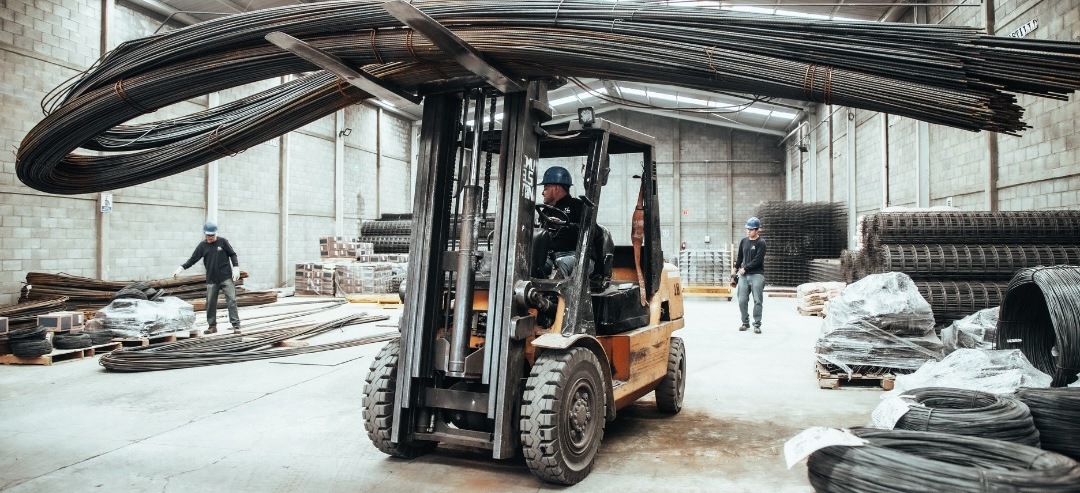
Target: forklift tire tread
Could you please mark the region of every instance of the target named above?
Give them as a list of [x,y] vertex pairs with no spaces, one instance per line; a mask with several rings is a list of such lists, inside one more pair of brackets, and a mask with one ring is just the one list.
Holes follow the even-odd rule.
[[681,410],[685,388],[685,345],[680,337],[671,337],[667,369],[667,373],[655,390],[655,398],[657,407],[660,412],[671,414],[678,414]]
[[586,477],[591,470],[604,433],[606,404],[605,386],[599,362],[595,354],[585,348],[575,347],[565,351],[547,351],[540,355],[532,368],[523,393],[520,421],[522,449],[526,462],[532,472],[546,482],[569,485],[578,483]]
[[388,342],[377,355],[371,365],[364,391],[362,416],[368,436],[377,449],[391,456],[409,459],[425,454],[435,448],[436,442],[421,441],[393,443],[391,439],[395,401],[397,364],[400,352],[400,339],[393,339]]

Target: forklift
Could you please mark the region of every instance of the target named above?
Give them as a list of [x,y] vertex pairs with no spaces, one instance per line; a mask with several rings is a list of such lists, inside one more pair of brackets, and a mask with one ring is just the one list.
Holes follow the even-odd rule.
[[[400,339],[391,340],[373,360],[364,390],[363,417],[366,433],[378,449],[394,457],[414,458],[442,444],[490,450],[493,458],[506,459],[521,453],[530,469],[545,482],[574,485],[590,474],[607,422],[616,418],[616,412],[654,390],[658,410],[674,414],[681,410],[685,384],[684,342],[671,334],[683,326],[683,303],[677,267],[663,262],[652,137],[595,117],[589,108],[581,110],[577,121],[545,126],[552,114],[546,98],[550,81],[530,81],[524,91],[504,94],[487,87],[425,96],[408,271]],[[561,210],[538,202],[536,178],[541,161],[581,161],[582,211],[576,253],[576,266],[568,277],[545,270],[544,233],[566,227],[569,218]],[[637,183],[637,203],[607,205],[601,196],[611,174],[611,155],[632,154],[633,173],[620,173]],[[596,217],[602,206],[606,214],[626,214],[632,231],[618,243]]]

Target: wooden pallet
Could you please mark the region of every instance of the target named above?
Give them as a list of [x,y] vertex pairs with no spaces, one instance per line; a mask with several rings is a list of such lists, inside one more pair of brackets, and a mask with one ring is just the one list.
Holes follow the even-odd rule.
[[815,372],[818,378],[819,388],[826,389],[839,389],[842,387],[858,386],[863,387],[871,387],[875,386],[887,391],[892,390],[894,386],[896,375],[891,373],[869,374],[854,373],[850,375],[840,372],[831,371],[819,363],[815,363]]
[[351,303],[366,303],[386,305],[401,305],[402,303],[398,294],[348,294],[344,296],[347,301]]
[[818,311],[811,311],[803,310],[802,308],[796,307],[797,311],[800,315],[807,316],[813,316],[821,318],[825,318],[824,312],[820,310]]
[[74,349],[57,349],[46,355],[35,357],[21,357],[10,354],[0,355],[0,364],[15,365],[30,365],[49,366],[55,363],[92,357],[99,353],[106,353],[121,348],[120,342],[111,342],[105,344],[97,345],[86,348]]

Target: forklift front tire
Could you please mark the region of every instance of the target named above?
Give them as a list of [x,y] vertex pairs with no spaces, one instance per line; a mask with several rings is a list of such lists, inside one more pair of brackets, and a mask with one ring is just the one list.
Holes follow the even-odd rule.
[[655,390],[655,398],[657,407],[660,412],[671,414],[676,414],[680,412],[682,407],[685,388],[685,349],[682,339],[678,337],[671,337],[667,369],[667,373]]
[[576,484],[585,478],[591,470],[602,439],[606,420],[606,402],[605,387],[600,365],[596,355],[586,348],[575,347],[565,351],[546,351],[536,358],[523,392],[520,423],[522,450],[527,464],[534,474],[546,482],[568,485]]
[[377,449],[391,456],[408,459],[414,458],[433,450],[437,444],[430,441],[413,441],[393,443],[391,437],[394,415],[397,367],[400,351],[400,339],[393,339],[388,342],[377,355],[371,365],[364,391],[362,416],[368,436]]

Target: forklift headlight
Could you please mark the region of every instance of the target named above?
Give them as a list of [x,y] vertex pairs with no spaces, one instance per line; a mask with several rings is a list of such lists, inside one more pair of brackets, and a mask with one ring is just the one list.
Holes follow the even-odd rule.
[[582,107],[577,110],[578,118],[582,126],[587,127],[592,126],[595,122],[595,112],[593,107]]

